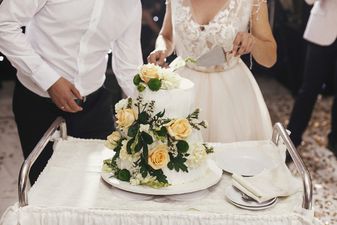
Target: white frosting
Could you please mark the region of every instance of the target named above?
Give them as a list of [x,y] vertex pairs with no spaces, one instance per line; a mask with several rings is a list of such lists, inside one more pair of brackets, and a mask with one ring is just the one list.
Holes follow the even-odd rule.
[[189,183],[202,177],[204,177],[207,170],[208,169],[207,160],[204,160],[199,167],[193,168],[188,168],[188,173],[186,172],[181,171],[181,169],[178,173],[177,171],[168,169],[167,167],[163,169],[164,174],[168,177],[167,178],[168,182],[172,185],[177,185],[182,184]]
[[150,90],[147,87],[140,95],[145,99],[143,100],[147,102],[151,101],[155,101],[155,113],[165,110],[165,117],[174,118],[183,118],[187,117],[191,113],[192,113],[194,109],[194,84],[190,80],[182,78],[179,88],[168,90],[160,90],[155,92]]
[[[187,79],[182,78],[178,88],[167,90],[152,91],[147,88],[142,92],[140,94],[143,98],[145,102],[155,101],[155,105],[154,112],[156,113],[165,110],[165,117],[172,118],[185,118],[191,113],[195,110],[194,101],[194,83]],[[188,183],[199,178],[204,176],[208,169],[207,165],[207,161],[205,157],[205,160],[200,162],[200,165],[192,168],[188,168],[188,172],[179,171],[171,170],[166,167],[162,169],[164,173],[167,177],[168,182],[172,185],[176,185],[181,184]],[[200,131],[193,130],[192,134],[188,137],[188,141],[190,145],[190,150],[188,151],[193,151],[193,143],[201,143],[203,139]],[[124,162],[124,160],[119,159],[118,163],[120,168],[126,166],[126,168],[130,167],[130,162]]]

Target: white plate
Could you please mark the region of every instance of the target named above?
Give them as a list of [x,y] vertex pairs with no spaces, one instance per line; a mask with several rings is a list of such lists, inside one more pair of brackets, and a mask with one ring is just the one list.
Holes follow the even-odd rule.
[[234,202],[230,201],[232,204],[240,208],[254,211],[262,210],[267,209],[274,206],[277,202],[276,199],[274,202],[269,205],[261,207],[250,207],[237,204]]
[[274,162],[266,155],[263,152],[253,148],[244,148],[240,149],[224,150],[219,149],[219,151],[215,151],[212,157],[216,162],[219,167],[225,171],[233,174],[233,173],[244,176],[253,176],[258,174],[264,170],[262,169],[268,169],[274,167]]
[[206,189],[218,183],[222,176],[222,169],[218,167],[214,161],[209,159],[207,162],[208,164],[208,170],[206,171],[205,176],[185,184],[173,185],[166,187],[157,189],[142,185],[135,185],[137,186],[132,185],[128,182],[121,181],[116,178],[111,177],[111,173],[102,172],[101,175],[102,179],[111,185],[117,188],[122,190],[140,194],[157,195],[170,195],[183,194],[190,193]]
[[274,198],[264,202],[260,203],[256,201],[245,201],[242,197],[242,193],[238,190],[236,190],[233,186],[229,186],[226,190],[226,192],[225,193],[228,200],[235,205],[242,208],[249,208],[264,209],[272,206],[276,203],[277,199],[278,198]]

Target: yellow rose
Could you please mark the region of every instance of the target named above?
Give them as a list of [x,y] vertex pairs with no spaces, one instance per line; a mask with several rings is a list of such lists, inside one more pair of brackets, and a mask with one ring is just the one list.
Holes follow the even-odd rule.
[[116,115],[116,119],[117,119],[116,123],[117,123],[119,127],[127,128],[132,125],[132,124],[137,118],[137,113],[132,109],[126,108],[128,109],[123,109],[118,111]]
[[148,163],[153,169],[157,170],[163,168],[168,165],[169,160],[169,156],[167,146],[163,144],[159,144],[161,145],[158,145],[154,148],[149,151],[148,162]]
[[121,136],[119,132],[115,131],[107,137],[107,142],[106,140],[105,146],[111,149],[113,149],[117,146],[117,142],[121,139]]
[[115,132],[111,132],[113,133],[107,137],[107,140],[112,143],[118,142],[121,138],[121,136],[119,132],[117,131],[113,131]]
[[150,79],[159,78],[159,68],[153,64],[148,64],[143,66],[142,66],[139,72],[139,75],[142,80],[146,83],[148,83]]
[[166,125],[167,130],[170,136],[175,138],[177,140],[181,140],[185,139],[191,134],[192,130],[192,128],[188,120],[184,118],[185,119],[179,119],[173,120],[167,124]]

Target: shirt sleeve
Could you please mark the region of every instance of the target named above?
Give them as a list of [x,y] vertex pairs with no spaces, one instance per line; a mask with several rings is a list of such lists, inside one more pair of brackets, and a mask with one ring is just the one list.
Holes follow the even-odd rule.
[[137,74],[139,66],[143,64],[142,54],[141,47],[140,39],[141,29],[141,5],[139,0],[139,3],[135,9],[137,11],[129,14],[134,16],[129,26],[118,39],[113,45],[112,50],[112,67],[117,79],[118,83],[121,87],[125,95],[132,97],[135,97],[136,92],[136,88],[133,84],[133,77]]
[[0,5],[0,50],[8,59],[14,67],[24,75],[29,77],[39,86],[45,91],[60,78],[56,71],[51,68],[46,61],[43,60],[40,55],[37,54],[27,39],[25,34],[22,33],[21,27],[26,26],[38,11],[43,7],[47,0],[4,0]]

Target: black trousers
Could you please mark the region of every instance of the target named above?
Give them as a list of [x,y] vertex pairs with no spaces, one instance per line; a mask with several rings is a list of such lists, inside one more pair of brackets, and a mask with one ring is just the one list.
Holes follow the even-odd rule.
[[[67,113],[57,108],[50,98],[45,98],[35,94],[26,88],[17,80],[14,91],[13,102],[13,109],[23,152],[24,158],[27,158],[30,153],[52,123],[58,116],[62,116],[66,120],[68,135],[80,138],[85,138],[104,139],[114,130],[112,109],[111,94],[106,88],[102,87],[93,93],[87,96],[86,101],[82,104],[83,111],[76,113]],[[50,142],[32,167],[29,177],[32,185],[34,183],[45,166],[51,156],[53,151],[52,146]]]
[[296,99],[290,119],[288,129],[292,132],[290,136],[296,147],[301,143],[303,134],[308,125],[317,97],[322,90],[323,84],[331,80],[329,76],[335,75],[334,79],[334,99],[331,118],[331,130],[328,137],[330,141],[337,142],[337,79],[336,75],[337,51],[337,39],[331,46],[320,46],[312,43],[308,43],[303,82]]

